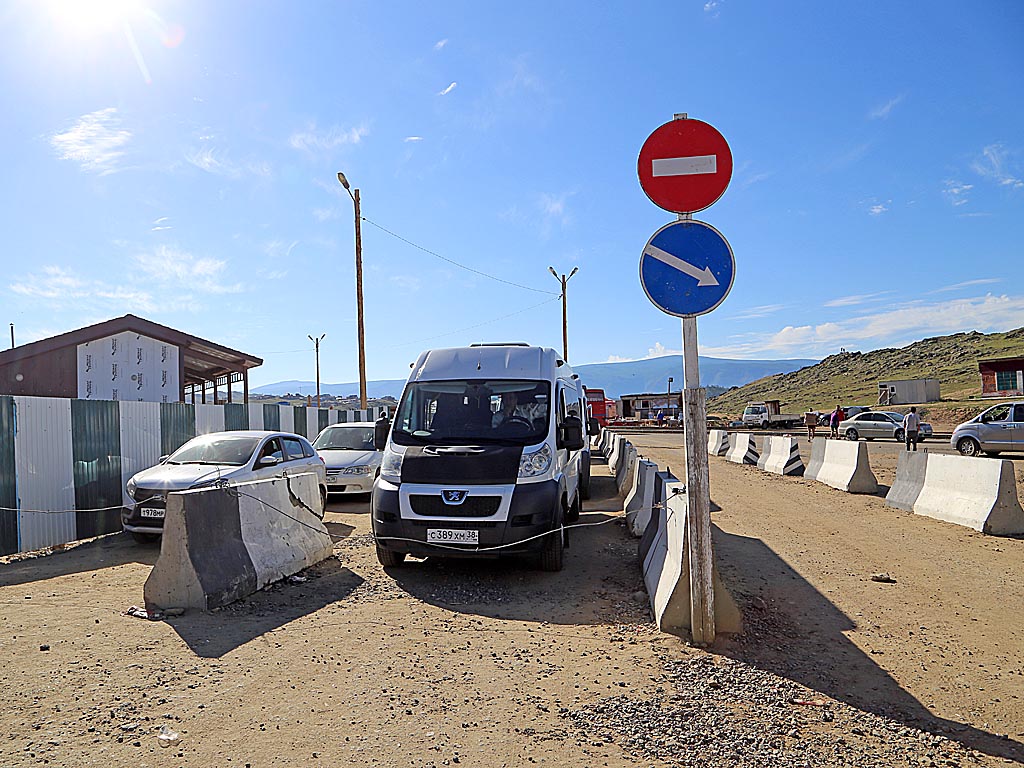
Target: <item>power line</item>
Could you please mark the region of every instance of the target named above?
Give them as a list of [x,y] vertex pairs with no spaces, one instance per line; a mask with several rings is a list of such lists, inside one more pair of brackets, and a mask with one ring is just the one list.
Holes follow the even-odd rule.
[[362,220],[374,226],[395,238],[431,255],[455,266],[473,273],[501,283],[537,293],[561,296],[552,292],[532,287],[499,278],[481,271],[462,264],[415,243],[380,225],[364,216]]

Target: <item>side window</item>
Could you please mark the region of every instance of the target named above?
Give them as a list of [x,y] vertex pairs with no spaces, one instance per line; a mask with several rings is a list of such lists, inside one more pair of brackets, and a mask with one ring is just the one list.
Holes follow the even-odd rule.
[[300,439],[296,438],[282,438],[288,461],[292,461],[298,459],[303,458],[303,448]]
[[260,452],[259,458],[268,457],[272,457],[276,458],[280,461],[284,460],[282,448],[279,439],[273,438],[266,442]]
[[313,457],[316,454],[312,446],[306,439],[300,438],[301,447],[302,447],[303,456],[307,458]]
[[1016,404],[1014,407],[1014,412],[1013,421],[1019,423],[1024,422],[1024,404]]
[[1008,420],[1010,417],[1010,407],[1008,404],[994,407],[985,415],[985,421],[992,422],[997,421],[999,422]]

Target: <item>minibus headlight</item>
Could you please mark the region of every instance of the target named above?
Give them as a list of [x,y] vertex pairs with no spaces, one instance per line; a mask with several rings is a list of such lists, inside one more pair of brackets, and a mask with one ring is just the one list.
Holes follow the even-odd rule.
[[401,469],[404,456],[404,452],[400,453],[394,450],[389,443],[384,452],[380,468],[380,476],[389,482],[400,483],[401,475]]
[[550,469],[552,458],[552,452],[546,443],[538,449],[532,452],[523,454],[520,461],[519,473],[519,477],[535,477],[544,474]]

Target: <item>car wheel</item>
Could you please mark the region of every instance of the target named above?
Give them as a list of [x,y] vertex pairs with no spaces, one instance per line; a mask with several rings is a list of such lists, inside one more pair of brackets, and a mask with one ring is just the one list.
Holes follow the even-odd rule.
[[399,552],[383,548],[379,545],[376,545],[376,553],[378,561],[384,567],[400,567],[405,561],[407,553]]
[[905,433],[903,429],[897,429],[894,434],[894,439],[898,442],[904,442],[906,437]]
[[563,531],[560,527],[556,527],[546,538],[546,542],[540,558],[540,566],[541,570],[549,572],[557,572],[562,570],[564,565],[564,544]]
[[149,546],[159,543],[161,539],[161,534],[149,533],[133,532],[132,535],[136,543]]
[[980,451],[980,445],[974,438],[964,438],[957,442],[957,449],[961,455],[970,457],[977,456]]
[[322,504],[322,511],[321,516],[326,513],[328,496],[327,490],[325,486],[320,486],[320,493]]
[[770,424],[766,421],[762,421],[760,425],[761,429],[765,430],[768,429],[769,425]]
[[859,435],[856,429],[852,428],[848,428],[845,435],[848,440],[855,441],[859,439]]

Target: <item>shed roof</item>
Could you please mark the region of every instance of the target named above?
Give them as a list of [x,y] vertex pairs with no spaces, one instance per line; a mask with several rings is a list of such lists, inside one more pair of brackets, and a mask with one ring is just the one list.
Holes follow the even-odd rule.
[[234,373],[239,373],[262,364],[262,359],[145,319],[131,314],[78,329],[0,352],[0,365],[16,362],[58,350],[125,332],[137,333],[178,347],[182,356],[184,371],[184,384],[211,380]]

